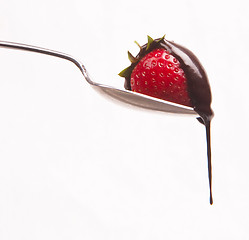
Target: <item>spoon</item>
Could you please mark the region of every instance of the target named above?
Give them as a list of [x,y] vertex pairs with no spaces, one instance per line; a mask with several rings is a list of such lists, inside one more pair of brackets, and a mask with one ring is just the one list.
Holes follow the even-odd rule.
[[105,96],[117,100],[121,103],[123,103],[146,109],[153,110],[170,113],[182,114],[193,115],[197,115],[193,108],[189,107],[163,100],[152,97],[142,94],[135,92],[124,90],[109,86],[98,83],[92,81],[84,65],[73,57],[67,54],[56,51],[38,47],[29,45],[11,42],[4,41],[0,41],[0,47],[4,48],[20,50],[39,53],[56,57],[64,59],[69,61],[75,64],[79,69],[83,75],[86,81],[97,91]]

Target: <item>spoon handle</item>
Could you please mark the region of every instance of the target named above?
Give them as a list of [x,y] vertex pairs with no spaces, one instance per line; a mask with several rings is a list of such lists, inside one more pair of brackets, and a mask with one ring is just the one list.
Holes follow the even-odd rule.
[[93,82],[91,81],[89,76],[84,65],[73,57],[67,54],[60,52],[52,50],[34,46],[23,44],[11,42],[4,41],[0,41],[0,47],[5,48],[13,49],[39,53],[56,57],[64,59],[69,61],[75,64],[79,69],[88,83],[93,84]]

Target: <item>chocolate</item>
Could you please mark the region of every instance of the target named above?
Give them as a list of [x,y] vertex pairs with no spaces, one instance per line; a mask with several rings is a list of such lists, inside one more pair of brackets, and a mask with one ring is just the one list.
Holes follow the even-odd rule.
[[[164,49],[172,55],[180,62],[180,66],[183,70],[185,74],[187,81],[187,89],[191,102],[191,104],[194,109],[199,115],[198,121],[206,126],[206,131],[207,149],[208,165],[208,170],[210,193],[210,204],[213,204],[212,191],[212,176],[211,155],[210,126],[211,120],[213,116],[213,112],[211,108],[211,103],[212,99],[210,87],[207,75],[203,67],[196,56],[189,50],[182,46],[173,42],[165,40],[164,38],[153,40],[148,50],[146,44],[142,46],[139,53],[136,58],[140,60],[147,54],[155,49]],[[125,77],[125,87],[127,90],[131,90],[130,79],[130,75]],[[134,69],[137,63],[131,63],[130,72]]]

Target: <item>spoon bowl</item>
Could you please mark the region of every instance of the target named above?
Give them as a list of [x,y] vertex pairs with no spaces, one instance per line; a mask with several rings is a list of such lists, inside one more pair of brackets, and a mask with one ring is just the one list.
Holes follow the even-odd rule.
[[67,54],[56,51],[38,47],[29,45],[11,42],[4,41],[0,41],[0,47],[4,48],[20,50],[39,53],[56,57],[64,59],[69,61],[75,64],[81,72],[87,82],[91,85],[93,89],[97,91],[103,95],[111,99],[116,100],[120,103],[124,104],[128,104],[134,106],[146,109],[159,111],[169,113],[182,114],[193,115],[197,115],[193,108],[174,103],[156,98],[152,97],[142,94],[109,86],[92,81],[84,65],[79,61],[75,58]]

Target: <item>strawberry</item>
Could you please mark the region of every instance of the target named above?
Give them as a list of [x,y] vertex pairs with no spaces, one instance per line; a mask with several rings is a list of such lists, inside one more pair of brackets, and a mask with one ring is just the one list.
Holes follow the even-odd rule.
[[148,37],[148,43],[145,48],[140,46],[140,54],[135,58],[128,52],[129,59],[131,60],[132,64],[130,67],[119,73],[119,75],[126,78],[127,82],[126,89],[130,90],[168,101],[188,106],[192,106],[188,92],[187,87],[187,83],[185,74],[183,70],[180,65],[180,62],[171,54],[165,49],[159,46],[156,48],[152,46],[161,42],[164,38],[154,41],[152,38]]
[[179,61],[165,50],[163,49],[156,49],[151,52],[141,59],[132,72],[130,82],[132,91],[138,92],[152,96],[158,98],[184,105],[191,106],[190,100],[187,91],[186,78],[184,72],[180,67]]

